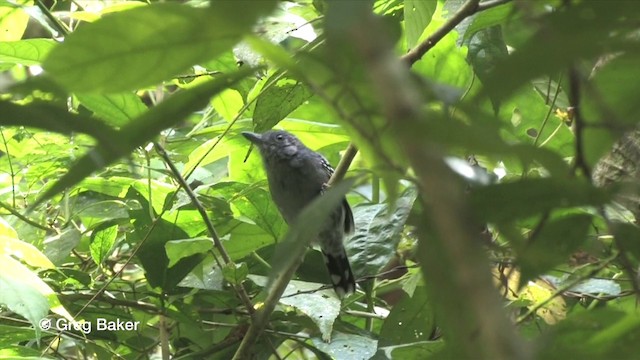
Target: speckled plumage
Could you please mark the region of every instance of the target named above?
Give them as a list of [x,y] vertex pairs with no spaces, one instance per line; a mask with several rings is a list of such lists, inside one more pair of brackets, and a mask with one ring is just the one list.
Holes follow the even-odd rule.
[[[243,132],[244,136],[257,146],[262,157],[268,180],[271,195],[273,200],[286,222],[291,224],[302,210],[308,204],[317,196],[322,194],[334,170],[324,157],[308,148],[293,135],[285,131],[274,130],[259,134],[248,132]],[[343,242],[345,234],[354,232],[354,223],[352,211],[347,201],[343,199],[341,205],[330,214],[328,220],[321,230],[315,243],[319,245],[325,257],[325,261],[335,291],[341,297],[355,290],[355,280],[346,253]]]

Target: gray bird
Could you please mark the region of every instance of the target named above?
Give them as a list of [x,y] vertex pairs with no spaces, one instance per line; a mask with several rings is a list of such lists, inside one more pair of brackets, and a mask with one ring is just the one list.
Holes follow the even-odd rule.
[[[289,224],[293,223],[300,211],[316,197],[323,193],[334,170],[324,157],[308,148],[298,139],[293,135],[285,131],[274,130],[260,134],[244,131],[242,135],[257,146],[262,157],[268,180],[271,196],[278,208],[285,221]],[[340,205],[330,215],[314,243],[319,245],[324,256],[326,265],[335,291],[341,299],[346,294],[353,293],[355,289],[355,281],[343,243],[344,236],[354,232],[354,221],[351,209],[345,197]]]

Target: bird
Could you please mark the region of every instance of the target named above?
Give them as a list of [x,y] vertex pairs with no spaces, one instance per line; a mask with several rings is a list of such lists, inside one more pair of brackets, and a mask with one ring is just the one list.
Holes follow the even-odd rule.
[[[303,209],[317,197],[322,195],[327,188],[327,184],[332,175],[334,170],[325,157],[304,145],[297,137],[290,133],[282,130],[272,130],[262,133],[242,132],[242,135],[258,148],[262,159],[268,182],[271,196],[279,211],[287,224],[292,224]],[[355,227],[353,213],[347,199],[343,198],[339,206],[330,213],[317,238],[311,242],[320,246],[335,293],[341,298],[355,291],[355,280],[343,242],[345,236],[354,232]]]

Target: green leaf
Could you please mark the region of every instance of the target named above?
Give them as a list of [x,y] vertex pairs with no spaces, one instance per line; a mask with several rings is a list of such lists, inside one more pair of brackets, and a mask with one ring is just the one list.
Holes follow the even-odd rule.
[[173,240],[169,241],[165,244],[165,248],[167,256],[170,261],[168,266],[171,267],[178,263],[182,259],[195,254],[205,254],[213,248],[213,243],[211,239],[207,237],[199,237],[197,238],[179,240]]
[[104,95],[92,94],[78,94],[76,95],[81,104],[93,112],[98,117],[104,120],[107,124],[117,128],[122,126],[143,113],[148,109],[139,97],[132,93],[121,93],[119,94]]
[[[12,344],[20,343],[21,341],[15,341],[12,343],[3,344],[3,343],[0,339],[0,359],[10,359],[14,358],[17,359],[32,360],[31,359],[35,360],[46,359],[43,357],[41,357],[41,351],[31,348],[24,346],[16,346]],[[17,327],[13,327],[8,333],[13,334],[16,332],[25,331],[22,329]],[[22,341],[31,340],[31,336],[27,339]],[[33,331],[29,329],[29,334]]]
[[246,263],[228,263],[222,268],[222,272],[224,279],[228,282],[232,284],[237,285],[241,284],[247,277],[249,271]]
[[0,235],[0,256],[12,256],[17,258],[32,266],[47,269],[51,269],[55,268],[54,264],[41,252],[33,245],[10,236]]
[[29,15],[25,9],[25,8],[33,6],[33,0],[24,0],[10,1],[4,0],[0,2],[0,41],[12,41],[21,39],[27,26],[29,19]]
[[230,257],[235,261],[242,259],[253,252],[264,247],[274,244],[277,239],[267,233],[262,229],[255,225],[243,222],[233,221],[231,225],[230,240],[225,242],[225,247]]
[[21,263],[15,260],[11,257],[4,254],[0,256],[0,304],[6,305],[11,311],[24,317],[34,326],[36,338],[40,339],[40,328],[39,323],[47,314],[50,308],[50,305],[46,295],[54,293],[40,278],[38,278],[34,273]]
[[[316,325],[320,331],[324,340],[327,341],[331,338],[334,323],[340,313],[341,302],[336,296],[334,291],[330,289],[321,289],[325,284],[299,281],[292,280],[288,285],[283,295],[280,300],[280,303],[291,306],[295,308],[310,318]],[[249,278],[255,283],[260,286],[266,286],[268,279],[262,276],[250,275]]]
[[[448,32],[433,48],[429,50],[429,61],[418,61],[412,66],[412,70],[423,76],[429,81],[441,84],[462,88],[466,88],[471,80],[473,75],[472,70],[466,59],[468,50],[464,47],[459,47],[456,42],[458,37],[457,32]],[[444,18],[434,18],[424,32],[430,33],[441,27],[445,22]]]
[[518,254],[518,261],[521,267],[521,275],[520,284],[525,284],[530,280],[554,268],[553,267],[566,261],[573,252],[582,244],[587,240],[588,231],[592,221],[592,216],[581,214],[579,215],[572,215],[549,221],[545,224],[537,235],[525,246],[515,246]]
[[14,228],[3,218],[0,218],[0,236],[11,238],[18,239],[18,234]]
[[380,331],[380,337],[379,346],[399,345],[429,340],[435,329],[435,314],[431,304],[428,299],[426,289],[420,287],[414,292],[413,296],[406,295],[395,305],[389,315],[385,320]]
[[188,115],[202,108],[209,98],[230,85],[235,83],[251,73],[253,69],[241,69],[240,71],[222,76],[189,89],[177,93],[141,115],[115,132],[111,132],[108,140],[102,141],[91,151],[76,162],[63,177],[51,186],[38,200],[33,206],[37,205],[61,191],[76,184],[95,171],[110,164],[119,158],[128,155],[137,147],[142,145],[149,141],[164,129],[179,122]]
[[481,12],[474,15],[471,24],[466,29],[463,36],[462,42],[467,43],[478,31],[505,23],[509,18],[513,11],[513,3],[507,3],[500,5]]
[[211,59],[229,49],[240,40],[241,36],[249,31],[258,16],[273,8],[275,1],[263,1],[252,4],[239,11],[235,3],[218,1],[212,3],[211,8],[196,8],[176,3],[160,3],[109,14],[94,22],[81,26],[51,51],[44,63],[45,70],[68,90],[75,92],[99,92],[112,93],[130,90],[158,83],[186,70],[189,66]]
[[593,82],[597,90],[597,95],[586,96],[585,99],[589,103],[585,106],[592,106],[599,116],[594,118],[600,121],[594,121],[596,124],[611,127],[614,121],[618,125],[630,127],[640,122],[640,106],[633,95],[640,91],[640,74],[637,70],[637,66],[640,61],[640,53],[636,51],[632,53],[621,54],[608,62],[594,73]]
[[135,231],[126,235],[128,241],[139,246],[139,250],[136,254],[145,271],[145,275],[151,287],[160,287],[166,292],[174,291],[179,282],[202,261],[205,255],[195,254],[181,259],[173,266],[169,267],[170,261],[164,248],[169,241],[184,239],[190,237],[183,230],[174,224],[163,219],[151,218],[149,204],[140,193],[132,188],[126,198],[138,200],[142,207],[138,210],[130,210],[131,217]]
[[414,188],[409,188],[398,199],[394,207],[387,204],[359,204],[353,208],[356,232],[345,244],[346,249],[353,269],[357,277],[379,273],[396,255],[396,249],[410,211],[416,198],[416,192]]
[[39,65],[56,43],[52,40],[48,39],[27,39],[23,40],[10,42],[0,42],[0,62],[19,64],[27,66],[35,65]]
[[404,11],[405,27],[407,43],[407,48],[410,49],[414,47],[418,42],[425,29],[429,24],[438,4],[437,0],[404,0]]
[[111,252],[118,233],[118,225],[109,225],[106,223],[92,231],[90,246],[91,257],[97,265],[101,265]]
[[597,1],[584,1],[571,6],[567,6],[548,15],[536,33],[524,44],[513,52],[507,59],[496,64],[495,70],[485,83],[487,92],[497,99],[509,97],[514,91],[533,78],[547,74],[553,74],[566,69],[578,60],[591,59],[601,54],[633,49],[638,50],[638,43],[626,35],[637,27],[631,19],[640,17],[640,9],[635,3],[622,1],[613,6],[607,2]]
[[195,267],[179,284],[180,287],[186,287],[198,289],[224,291],[225,280],[223,276],[223,271],[217,266],[216,262],[212,256],[207,256],[204,260]]
[[233,203],[240,213],[253,221],[271,236],[276,241],[282,237],[286,230],[286,224],[280,215],[268,192],[260,188],[256,188],[243,191],[237,199]]
[[238,114],[244,105],[243,99],[241,95],[238,91],[231,89],[226,89],[212,99],[212,106],[221,117],[225,120],[229,122],[236,118]]
[[472,207],[479,218],[489,222],[506,222],[541,214],[554,209],[567,208],[581,206],[602,206],[610,200],[610,194],[602,189],[597,189],[587,182],[577,179],[531,178],[517,181],[474,188],[471,193],[470,200]]
[[637,226],[629,224],[622,223],[618,223],[613,226],[616,243],[620,244],[621,249],[628,252],[634,256],[638,260],[640,260],[640,230]]
[[270,129],[283,119],[290,113],[304,103],[312,94],[308,87],[301,82],[286,78],[277,79],[283,75],[277,73],[267,80],[266,84],[273,84],[268,87],[258,96],[254,112],[253,121],[254,127],[256,132],[263,132]]
[[72,250],[81,242],[81,233],[74,227],[70,227],[70,228],[45,240],[45,245],[43,251],[46,256],[55,264],[60,265],[68,258]]
[[590,311],[578,312],[569,317],[553,328],[548,337],[548,341],[539,354],[539,358],[550,359],[585,358],[600,360],[613,359],[633,359],[637,353],[635,342],[640,336],[640,321],[635,311],[627,313],[609,308],[597,308]]

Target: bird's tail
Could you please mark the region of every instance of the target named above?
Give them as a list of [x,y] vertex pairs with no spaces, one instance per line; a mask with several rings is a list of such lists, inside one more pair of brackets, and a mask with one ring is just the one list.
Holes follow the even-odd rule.
[[323,250],[322,252],[324,256],[326,266],[328,270],[333,287],[337,295],[342,298],[346,295],[355,292],[355,278],[351,269],[349,261],[344,246],[337,252],[327,252]]

